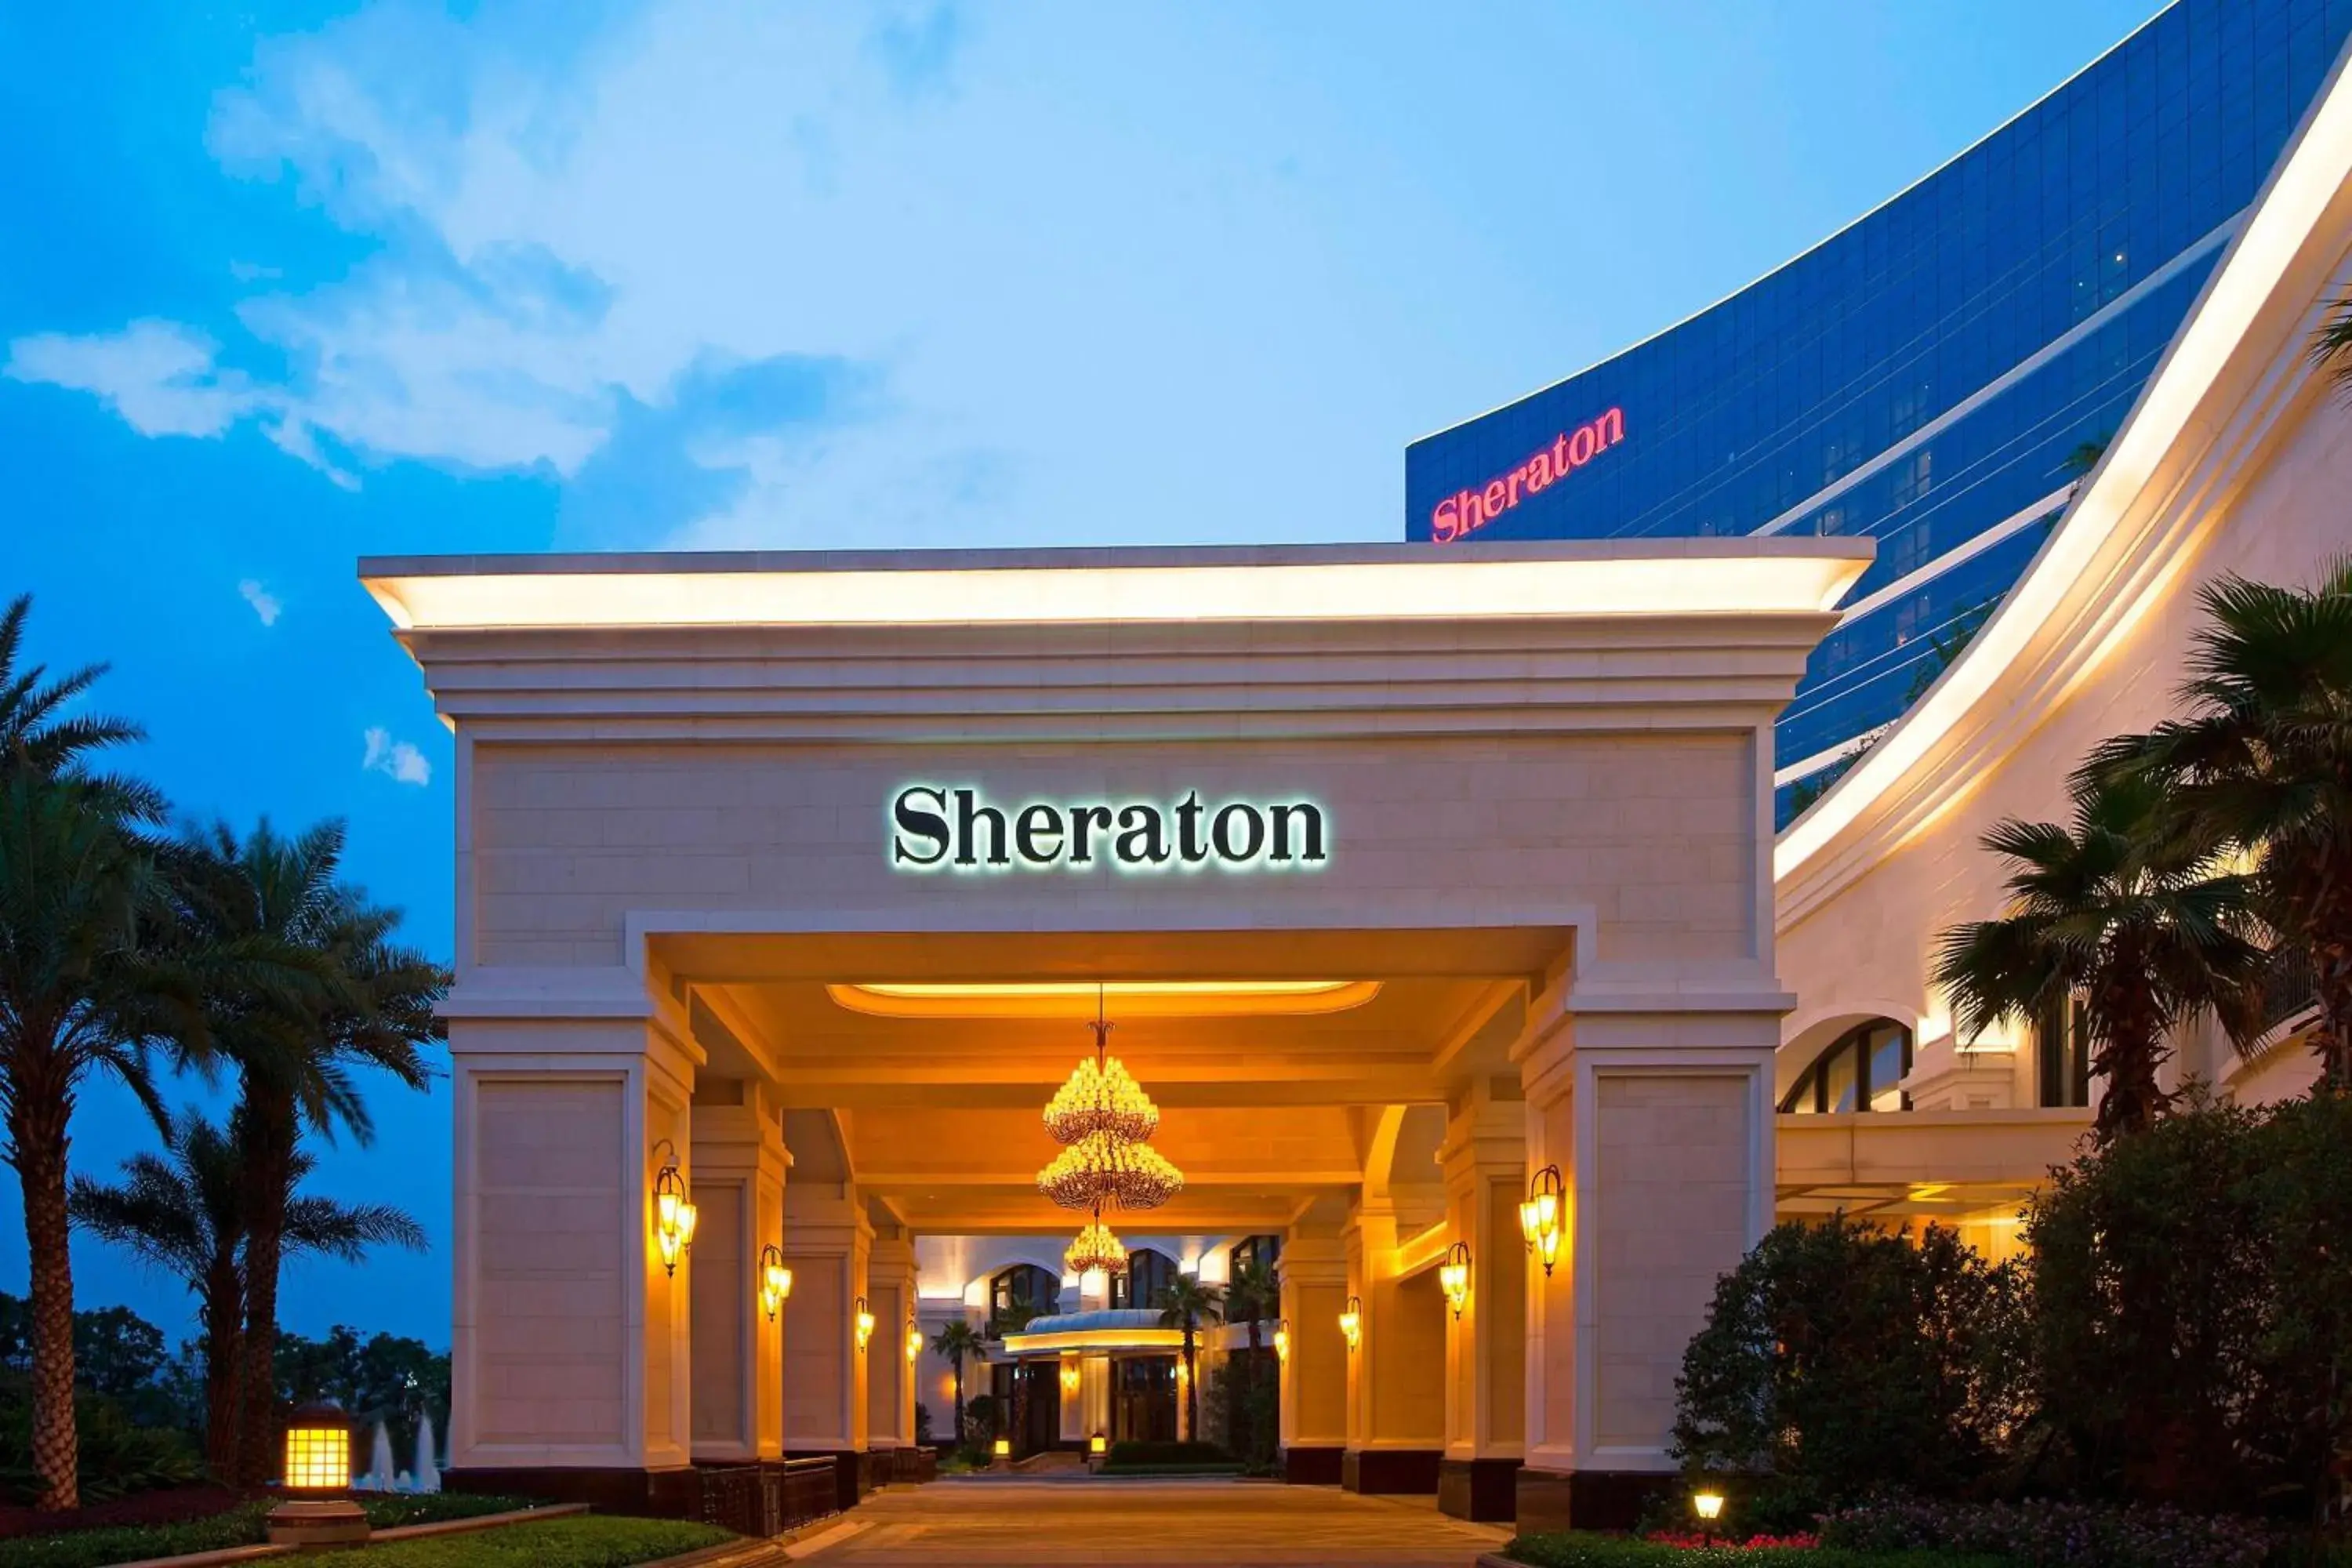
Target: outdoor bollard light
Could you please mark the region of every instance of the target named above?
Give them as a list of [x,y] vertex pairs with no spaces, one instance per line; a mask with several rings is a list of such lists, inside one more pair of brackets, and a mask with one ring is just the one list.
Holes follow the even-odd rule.
[[1547,1164],[1532,1177],[1528,1198],[1518,1205],[1522,1233],[1528,1248],[1539,1252],[1547,1277],[1551,1273],[1559,1253],[1565,1207],[1565,1185],[1558,1165]]
[[698,1217],[697,1206],[689,1201],[678,1165],[676,1145],[665,1138],[655,1145],[656,1153],[666,1148],[670,1152],[656,1175],[654,1187],[656,1238],[666,1273],[674,1276],[678,1258],[690,1247]]
[[1286,1319],[1277,1321],[1273,1339],[1274,1347],[1278,1360],[1286,1362],[1290,1352],[1290,1333]]
[[791,1295],[792,1273],[782,1263],[781,1251],[775,1244],[767,1244],[761,1252],[759,1292],[761,1304],[768,1318],[772,1321],[777,1318],[782,1303]]
[[862,1295],[856,1298],[855,1306],[856,1342],[857,1350],[862,1352],[867,1349],[876,1323],[876,1319],[869,1308],[867,1299]]
[[1692,1500],[1693,1508],[1702,1524],[1703,1537],[1711,1540],[1712,1531],[1723,1510],[1725,1499],[1722,1493],[1709,1489],[1703,1489],[1694,1493]]
[[1349,1350],[1352,1352],[1360,1347],[1361,1332],[1360,1298],[1352,1295],[1348,1298],[1343,1310],[1339,1317],[1339,1323]]
[[1439,1272],[1440,1283],[1455,1320],[1461,1319],[1469,1293],[1471,1256],[1465,1242],[1456,1241],[1450,1248]]
[[272,1544],[307,1546],[362,1542],[370,1531],[365,1514],[350,1496],[352,1426],[346,1413],[332,1405],[312,1405],[295,1411],[285,1436],[282,1500],[272,1509],[267,1519],[267,1533]]
[[1107,1437],[1098,1431],[1091,1436],[1089,1442],[1089,1452],[1097,1456],[1104,1455],[1107,1451]]

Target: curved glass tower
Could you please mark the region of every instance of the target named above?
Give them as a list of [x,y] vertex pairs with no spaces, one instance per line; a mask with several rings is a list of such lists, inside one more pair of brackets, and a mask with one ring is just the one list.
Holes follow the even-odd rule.
[[1874,535],[1879,552],[1836,631],[1822,644],[1778,730],[1779,812],[1785,823],[1921,693],[2014,582],[2150,374],[2352,29],[2352,0],[2180,0],[2017,119],[1864,218],[1720,303],[1569,379],[1407,448],[1407,536],[1454,549],[1490,540],[1799,531]]

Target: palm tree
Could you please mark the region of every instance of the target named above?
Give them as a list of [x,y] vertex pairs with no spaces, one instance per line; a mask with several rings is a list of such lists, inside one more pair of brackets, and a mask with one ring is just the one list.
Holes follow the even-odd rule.
[[[226,1131],[192,1109],[162,1123],[165,1152],[137,1154],[122,1163],[122,1184],[110,1186],[79,1176],[71,1184],[70,1210],[75,1223],[183,1279],[195,1297],[205,1356],[206,1455],[215,1476],[230,1475],[237,1457],[238,1388],[245,1298],[241,1250],[245,1236],[243,1167],[234,1120]],[[292,1165],[295,1188],[286,1205],[284,1255],[317,1254],[358,1263],[372,1247],[388,1245],[421,1251],[425,1237],[415,1219],[394,1206],[350,1205],[298,1191],[316,1163],[311,1154],[298,1152]]]
[[247,1485],[267,1481],[275,1460],[277,1294],[300,1140],[306,1132],[330,1137],[341,1129],[364,1145],[373,1131],[353,1068],[378,1067],[412,1088],[423,1088],[429,1074],[420,1047],[446,1035],[433,1009],[450,982],[445,968],[391,941],[402,917],[338,880],[346,830],[332,820],[289,838],[262,825],[242,841],[226,824],[184,836],[174,850],[201,892],[197,904],[205,923],[226,939],[264,942],[296,956],[305,984],[250,991],[227,996],[215,1032],[239,1068],[238,1141],[246,1194],[245,1309],[237,1480]]
[[[1252,1257],[1233,1267],[1224,1291],[1223,1309],[1229,1320],[1245,1322],[1251,1355],[1248,1363],[1253,1394],[1264,1370],[1261,1358],[1263,1321],[1279,1314],[1280,1287],[1276,1271]],[[1244,1434],[1237,1429],[1228,1432],[1237,1458],[1255,1462],[1262,1457],[1254,1424],[1255,1405],[1248,1406],[1253,1417],[1248,1455],[1242,1454]]]
[[959,1448],[965,1443],[965,1371],[968,1359],[982,1351],[984,1342],[981,1334],[965,1320],[958,1318],[943,1325],[930,1342],[931,1351],[950,1361],[954,1386],[954,1442]]
[[1199,1440],[1196,1338],[1199,1326],[1223,1321],[1223,1296],[1219,1288],[1202,1282],[1195,1274],[1180,1274],[1162,1289],[1157,1304],[1161,1308],[1160,1325],[1182,1330],[1181,1352],[1186,1384],[1186,1435],[1192,1440]]
[[2168,1033],[2199,1016],[2212,1012],[2242,1049],[2259,1035],[2264,953],[2252,939],[2247,879],[2218,869],[2213,856],[2163,826],[2160,793],[2148,780],[2085,774],[2074,780],[2072,825],[2003,820],[1984,836],[1983,846],[2011,861],[2009,911],[1999,920],[1962,925],[1944,933],[1934,977],[1951,999],[1958,1038],[1971,1041],[2004,1016],[2049,1024],[2073,1015],[2082,1020],[2095,1051],[2089,1068],[2106,1083],[2095,1130],[2101,1142],[2147,1128],[2170,1100],[2157,1080]]
[[73,1304],[67,1194],[70,1121],[79,1089],[90,1073],[112,1074],[152,1102],[145,1044],[165,1016],[194,1011],[184,970],[163,956],[157,939],[168,921],[169,900],[139,828],[161,816],[161,798],[151,787],[92,770],[95,754],[140,738],[134,724],[101,716],[64,714],[104,673],[95,665],[48,681],[44,667],[18,668],[30,600],[20,595],[0,613],[0,1113],[5,1113],[5,1158],[18,1173],[29,1260],[34,1465],[41,1483],[38,1506],[51,1510],[79,1507],[72,1333]]
[[[2321,1006],[2313,1043],[2323,1063],[2325,1083],[2337,1092],[2352,1091],[2352,557],[2334,562],[2315,589],[2280,588],[2227,576],[2200,591],[2208,619],[2193,636],[2184,716],[2102,747],[2089,764],[2095,771],[2147,777],[2163,791],[2178,832],[2251,862],[2252,907],[2276,941],[2278,971]],[[2352,344],[2352,314],[2339,310],[2336,326]]]

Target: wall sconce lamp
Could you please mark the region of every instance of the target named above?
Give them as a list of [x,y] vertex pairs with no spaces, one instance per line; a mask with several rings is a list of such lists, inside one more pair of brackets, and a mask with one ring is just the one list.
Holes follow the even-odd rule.
[[1291,1336],[1286,1318],[1277,1321],[1273,1338],[1273,1343],[1278,1361],[1286,1362],[1290,1354]]
[[697,1206],[688,1200],[688,1190],[680,1173],[676,1144],[665,1138],[655,1145],[654,1152],[668,1150],[667,1157],[658,1171],[654,1184],[656,1241],[667,1275],[674,1276],[679,1256],[690,1249],[698,1217]]
[[908,1361],[911,1363],[919,1358],[924,1344],[924,1338],[917,1322],[911,1316],[908,1323],[905,1339],[905,1349]]
[[1551,1273],[1559,1251],[1565,1208],[1565,1187],[1561,1173],[1557,1164],[1548,1164],[1532,1176],[1528,1198],[1518,1206],[1523,1237],[1529,1249],[1538,1251],[1548,1278]]
[[876,1325],[876,1320],[866,1296],[860,1295],[855,1300],[855,1323],[856,1345],[858,1352],[863,1352],[867,1349]]
[[779,1247],[772,1243],[763,1247],[761,1258],[759,1298],[761,1308],[772,1321],[777,1318],[783,1301],[790,1297],[793,1280],[792,1271],[784,1267]]
[[1450,1248],[1439,1271],[1440,1284],[1457,1321],[1463,1314],[1469,1295],[1471,1256],[1465,1242],[1456,1241]]
[[1081,1368],[1076,1363],[1065,1363],[1059,1370],[1060,1385],[1065,1394],[1075,1395],[1079,1392],[1082,1382]]
[[1348,1298],[1343,1310],[1339,1317],[1339,1326],[1349,1350],[1352,1352],[1360,1347],[1361,1335],[1361,1305],[1360,1297],[1352,1295]]

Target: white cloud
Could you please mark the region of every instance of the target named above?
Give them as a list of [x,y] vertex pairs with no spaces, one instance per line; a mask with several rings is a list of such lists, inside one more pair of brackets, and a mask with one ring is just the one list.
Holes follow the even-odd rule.
[[[383,0],[318,30],[265,43],[241,82],[217,95],[207,145],[231,177],[286,183],[302,204],[371,242],[364,261],[326,280],[252,273],[234,322],[283,377],[266,387],[195,371],[209,433],[247,416],[289,453],[350,484],[352,467],[404,459],[573,479],[597,461],[663,471],[620,438],[642,411],[677,415],[702,367],[806,359],[849,366],[870,395],[853,411],[778,398],[665,432],[665,458],[729,479],[719,486],[642,485],[634,542],[812,544],[1349,537],[1390,531],[1410,374],[1374,327],[1427,310],[1416,259],[1456,253],[1457,238],[1381,178],[1381,145],[1309,99],[1244,23],[989,8],[968,26],[926,4],[876,7],[673,0],[616,9],[478,6],[458,21],[436,6]],[[1332,221],[1331,197],[1294,173],[1362,161],[1378,233]],[[581,16],[618,18],[583,35],[560,36]]]
[[385,728],[371,727],[364,732],[365,750],[362,765],[363,769],[379,772],[399,783],[421,787],[429,784],[431,776],[430,763],[412,742],[394,739]]
[[252,608],[264,627],[274,626],[281,613],[282,606],[278,599],[269,593],[259,581],[248,578],[238,583],[238,593]]
[[268,401],[240,374],[215,366],[216,344],[204,334],[172,322],[149,319],[131,321],[121,333],[78,336],[44,332],[14,341],[4,372],[12,380],[54,384],[94,394],[109,403],[131,427],[147,436],[215,437]]

